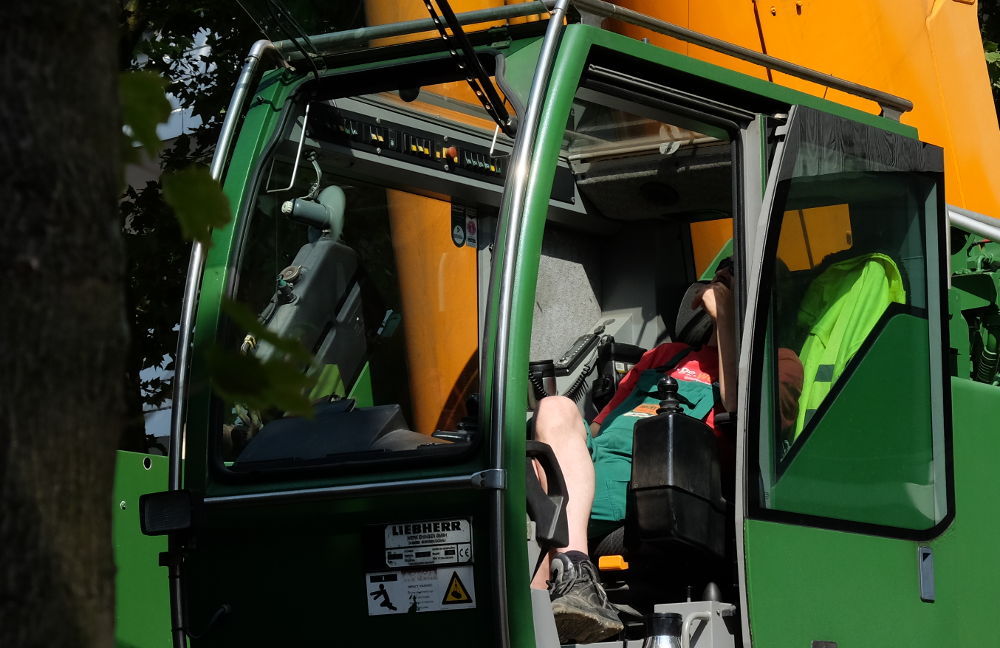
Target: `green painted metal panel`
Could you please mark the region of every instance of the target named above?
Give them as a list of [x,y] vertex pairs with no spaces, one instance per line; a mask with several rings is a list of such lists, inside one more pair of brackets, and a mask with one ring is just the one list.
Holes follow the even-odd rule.
[[[997,459],[1000,455],[1000,439],[994,423],[1000,419],[1000,388],[954,377],[952,381],[956,519],[942,535],[926,543],[756,520],[747,521],[744,528],[747,565],[750,628],[754,645],[769,648],[809,646],[813,640],[837,641],[840,646],[980,646],[996,644],[995,617],[995,589],[1000,577],[1000,558],[996,551],[996,521],[1000,515],[1000,501],[995,495]],[[932,603],[920,601],[916,551],[919,545],[930,545],[934,553],[936,600]]]
[[941,607],[940,614],[950,621],[949,628],[951,636],[943,645],[968,646],[994,645],[997,641],[996,624],[996,585],[1000,580],[1000,556],[997,552],[997,521],[1000,517],[1000,499],[996,497],[997,465],[1000,454],[1000,435],[996,426],[1000,418],[1000,388],[959,378],[952,378],[954,483],[956,518],[948,530],[933,542],[936,572],[937,600],[935,605]]
[[159,553],[167,550],[166,537],[146,537],[140,532],[138,499],[140,495],[165,490],[167,485],[167,457],[120,451],[116,455],[115,474],[112,502],[112,533],[116,570],[116,584],[115,635],[117,648],[167,648],[171,645],[169,592],[165,569],[158,564]]
[[[333,501],[212,509],[209,522],[199,531],[197,547],[184,565],[192,577],[189,581],[189,622],[194,632],[205,635],[203,640],[192,642],[192,646],[315,646],[405,645],[410,646],[479,645],[493,628],[492,616],[495,604],[490,595],[491,565],[488,548],[487,493],[470,491],[462,493],[401,494]],[[473,522],[475,582],[465,584],[474,590],[475,609],[369,616],[368,605],[371,595],[365,579],[365,552],[376,547],[365,541],[364,528],[372,524],[378,536],[386,524],[424,520],[450,519],[468,516]],[[223,604],[230,606],[231,612],[207,633],[208,621]],[[403,611],[410,602],[396,600],[392,603]]]
[[951,646],[951,627],[934,606],[920,601],[915,542],[752,520],[745,523],[745,541],[750,627],[754,645],[762,648],[807,647],[814,641],[832,641],[842,646]]

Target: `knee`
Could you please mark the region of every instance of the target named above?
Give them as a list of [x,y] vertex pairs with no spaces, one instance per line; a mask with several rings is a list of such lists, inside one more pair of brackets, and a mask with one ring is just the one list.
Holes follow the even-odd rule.
[[581,436],[584,428],[582,417],[575,402],[565,396],[552,396],[541,399],[536,414],[535,430],[537,440],[545,442],[552,442],[556,437],[566,434]]

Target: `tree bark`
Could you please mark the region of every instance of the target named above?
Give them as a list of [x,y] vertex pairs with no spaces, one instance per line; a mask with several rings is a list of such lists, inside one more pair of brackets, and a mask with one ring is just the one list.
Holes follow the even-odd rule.
[[110,513],[114,452],[122,427],[122,379],[127,336],[123,306],[122,252],[117,223],[120,123],[117,94],[117,19],[120,6],[106,0],[83,3],[66,0],[7,2],[0,4],[0,22],[5,28],[0,44],[0,197],[0,284],[4,289],[0,308],[0,647],[113,646],[114,593]]

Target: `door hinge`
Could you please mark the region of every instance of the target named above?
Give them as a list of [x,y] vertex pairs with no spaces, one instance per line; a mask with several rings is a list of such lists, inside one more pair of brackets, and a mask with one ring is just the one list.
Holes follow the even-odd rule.
[[473,474],[471,477],[472,484],[474,488],[501,490],[506,489],[506,472],[501,469],[488,469]]

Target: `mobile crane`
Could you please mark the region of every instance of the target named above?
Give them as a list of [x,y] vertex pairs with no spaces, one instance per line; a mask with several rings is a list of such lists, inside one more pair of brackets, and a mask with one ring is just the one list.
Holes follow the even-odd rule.
[[[716,519],[694,530],[672,525],[656,538],[640,528],[601,574],[613,599],[642,613],[680,614],[682,646],[980,645],[992,638],[990,585],[1000,573],[991,551],[997,509],[991,490],[1000,403],[998,359],[997,132],[975,28],[975,6],[964,1],[870,2],[835,10],[807,3],[630,3],[561,0],[497,6],[454,14],[445,2],[428,3],[433,18],[413,19],[397,4],[368,2],[370,28],[254,45],[231,103],[212,167],[235,207],[233,225],[215,232],[213,249],[195,248],[184,307],[169,460],[122,454],[116,502],[146,491],[142,507],[116,510],[123,644],[185,646],[358,644],[558,646],[546,593],[527,588],[537,554],[560,543],[564,505],[556,461],[525,436],[533,398],[546,393],[570,394],[590,417],[596,381],[617,381],[640,350],[674,337],[672,316],[687,285],[730,255],[735,263],[740,359],[738,410],[729,416],[736,444],[728,485],[702,490],[678,480],[657,484],[668,500],[662,515]],[[269,331],[301,340],[315,354],[312,419],[255,409],[212,395],[199,349],[219,343],[265,359],[281,352],[223,317],[219,306],[226,296],[253,307]],[[868,272],[874,263],[899,286],[843,346],[822,328],[834,299],[821,293],[829,272]],[[798,352],[812,383],[826,382],[791,431],[777,404],[777,358],[781,347]],[[142,605],[172,612],[161,632],[127,621]],[[551,475],[547,494],[536,491],[526,467],[530,455]],[[821,337],[839,360],[826,362],[801,341]],[[617,645],[641,645],[644,626],[631,622]]]

